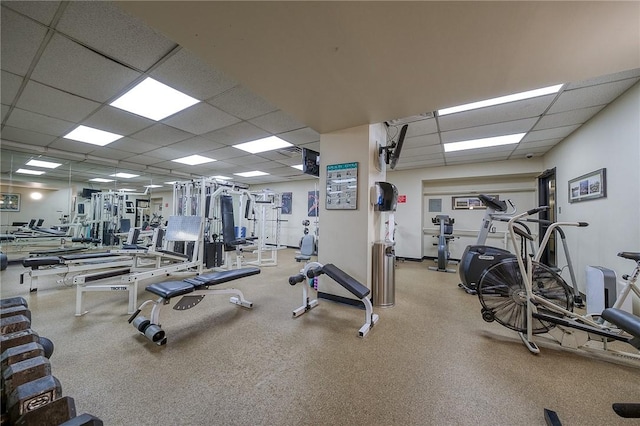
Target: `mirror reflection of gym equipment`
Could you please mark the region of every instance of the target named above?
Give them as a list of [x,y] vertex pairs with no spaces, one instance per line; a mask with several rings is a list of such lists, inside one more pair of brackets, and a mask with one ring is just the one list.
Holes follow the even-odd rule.
[[456,237],[453,234],[453,225],[456,220],[446,215],[438,215],[432,219],[432,223],[439,226],[438,242],[437,244],[438,248],[437,267],[430,267],[427,269],[442,272],[456,273],[456,270],[447,268],[450,263],[458,263],[450,260],[449,242]]

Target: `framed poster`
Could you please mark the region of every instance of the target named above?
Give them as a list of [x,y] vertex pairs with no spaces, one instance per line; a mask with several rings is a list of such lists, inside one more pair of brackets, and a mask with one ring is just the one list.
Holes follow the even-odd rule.
[[[479,197],[475,196],[453,196],[452,199],[452,209],[457,210],[471,210],[486,209],[486,206],[482,202]],[[498,199],[498,195],[489,195],[493,198]]]
[[281,213],[284,214],[291,214],[292,212],[292,192],[284,192],[282,193],[281,204]]
[[336,164],[327,166],[327,183],[326,206],[326,210],[353,210],[357,209],[358,181],[358,162],[352,162],[350,163]]
[[20,194],[10,193],[0,193],[0,211],[15,212],[20,212],[20,204],[21,198]]
[[569,198],[569,202],[572,203],[599,198],[606,197],[606,169],[604,168],[586,174],[568,181]]

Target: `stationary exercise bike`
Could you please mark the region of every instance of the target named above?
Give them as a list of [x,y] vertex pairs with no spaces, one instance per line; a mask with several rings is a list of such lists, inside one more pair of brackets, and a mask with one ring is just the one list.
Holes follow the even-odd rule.
[[455,269],[446,269],[450,261],[450,257],[449,244],[450,240],[454,238],[453,233],[453,226],[455,219],[451,218],[447,215],[438,215],[432,219],[432,223],[439,226],[438,247],[437,267],[430,267],[427,269],[443,272],[455,273]]
[[[628,357],[640,359],[640,339],[631,336],[616,328],[599,316],[581,315],[573,312],[573,292],[559,274],[549,267],[536,260],[539,256],[528,256],[524,258],[512,256],[494,264],[483,273],[478,284],[477,293],[482,306],[482,318],[488,322],[496,321],[506,327],[518,332],[521,339],[529,351],[536,354],[541,351],[533,340],[533,335],[547,333],[564,347],[590,349],[589,342],[600,342],[603,350]],[[618,309],[631,291],[640,297],[640,290],[636,283],[640,270],[640,254],[624,252],[618,255],[636,261],[636,267],[625,288],[614,304],[614,309]],[[516,223],[525,217],[536,214],[548,208],[544,206],[533,209],[513,217],[508,222],[509,236],[515,245],[517,239],[515,229]],[[550,225],[545,233],[539,251],[544,248],[555,228],[559,226],[588,226],[583,222],[558,222]],[[637,349],[632,352],[615,351],[608,347],[608,343],[613,340],[622,341]]]

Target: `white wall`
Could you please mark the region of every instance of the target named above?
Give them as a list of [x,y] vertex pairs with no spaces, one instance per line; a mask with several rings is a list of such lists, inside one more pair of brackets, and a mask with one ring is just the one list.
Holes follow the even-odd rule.
[[[590,224],[588,228],[566,229],[571,255],[581,288],[584,289],[585,269],[587,265],[602,266],[615,270],[618,276],[631,272],[632,262],[615,256],[620,251],[640,251],[640,84],[636,84],[616,100],[549,152],[544,159],[546,169],[556,167],[558,217],[559,221],[585,221]],[[568,180],[602,168],[606,168],[607,197],[572,204],[568,203]],[[634,312],[640,314],[640,301],[636,300]],[[561,263],[564,257],[560,249]]]
[[[527,178],[535,184],[535,177],[545,169],[541,158],[537,158],[525,160],[515,160],[489,163],[471,164],[423,169],[415,169],[399,171],[388,171],[387,180],[398,187],[399,194],[406,195],[406,203],[399,203],[396,214],[396,220],[398,224],[396,232],[396,256],[401,257],[419,259],[423,257],[423,238],[422,234],[423,222],[423,184],[431,194],[438,193],[450,196],[454,192],[462,191],[461,186],[454,190],[450,186],[461,185],[460,179],[466,179],[465,188],[465,193],[496,192],[506,195],[506,190],[511,186],[510,182],[522,182]],[[477,183],[482,181],[482,187]],[[461,226],[468,226],[465,222]],[[477,219],[478,225],[481,219]]]
[[[63,188],[58,190],[20,187],[13,187],[1,186],[0,192],[12,193],[21,195],[20,206],[20,212],[1,212],[0,217],[0,222],[3,226],[1,232],[6,232],[15,229],[9,225],[14,222],[28,222],[32,219],[44,219],[43,227],[51,227],[62,224],[59,219],[63,213],[69,215],[72,197],[71,198],[72,189],[68,188]],[[42,198],[38,200],[31,199],[31,194],[35,192],[42,194]]]

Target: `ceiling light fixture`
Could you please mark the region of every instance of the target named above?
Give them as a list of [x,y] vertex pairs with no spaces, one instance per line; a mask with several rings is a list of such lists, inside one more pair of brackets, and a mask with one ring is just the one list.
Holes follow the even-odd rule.
[[556,85],[547,87],[518,93],[490,99],[439,110],[437,115],[442,116],[459,112],[507,103],[525,99],[556,93],[562,88],[563,84]]
[[286,147],[293,146],[291,143],[287,142],[276,136],[272,136],[264,138],[244,143],[235,145],[232,147],[254,154]]
[[223,180],[227,181],[231,180],[231,178],[226,176],[218,175],[212,177],[215,179]]
[[185,109],[201,101],[185,94],[151,78],[147,78],[110,104],[112,106],[153,120],[158,121]]
[[301,164],[297,165],[290,166],[301,171],[303,170],[303,165]]
[[267,175],[269,174],[261,171],[251,171],[249,172],[235,173],[233,174],[239,176],[244,177],[254,177]]
[[210,158],[198,155],[190,155],[192,156],[183,157],[178,159],[172,160],[171,161],[185,164],[190,165],[198,165],[216,161],[215,159]]
[[109,176],[114,177],[123,178],[128,179],[136,177],[139,177],[140,175],[122,172],[117,172],[119,173],[112,174]]
[[124,136],[105,131],[82,125],[81,125],[63,137],[67,139],[70,139],[94,145],[103,146],[107,145],[123,137]]
[[93,179],[89,179],[89,181],[96,182],[105,183],[111,182],[115,181],[111,179],[99,178],[91,178]]
[[527,133],[517,133],[519,134],[514,134],[487,138],[463,141],[444,144],[444,152],[451,152],[463,150],[483,148],[511,144],[519,143],[526,134]]
[[45,173],[44,171],[39,171],[28,169],[24,169],[20,168],[14,172],[19,173],[33,175],[41,175]]
[[62,163],[57,163],[51,162],[32,159],[26,163],[27,166],[40,167],[45,168],[54,169],[62,165],[60,164]]
[[163,185],[153,184],[149,185],[146,185],[143,187],[148,188],[159,188],[163,187]]

